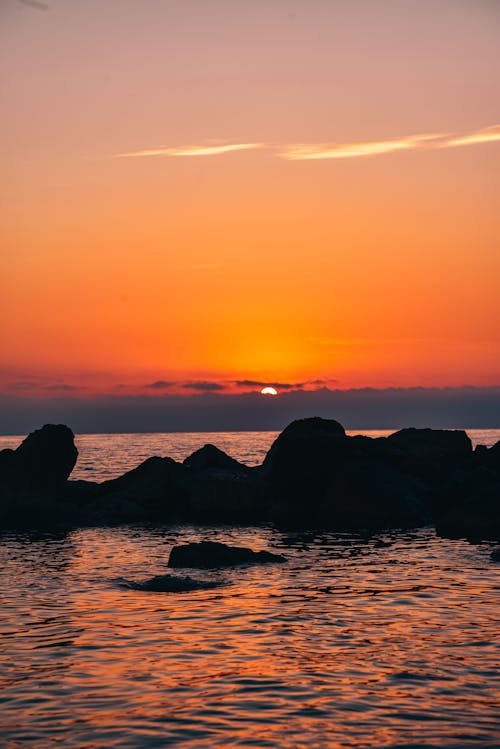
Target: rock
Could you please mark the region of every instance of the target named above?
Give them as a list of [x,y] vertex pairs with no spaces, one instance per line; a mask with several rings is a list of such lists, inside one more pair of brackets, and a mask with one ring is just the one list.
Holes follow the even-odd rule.
[[227,474],[244,476],[249,474],[251,469],[243,464],[232,458],[215,446],[211,444],[206,444],[189,456],[183,461],[183,465],[198,474],[203,473],[212,473],[222,471]]
[[192,481],[189,486],[189,493],[186,505],[183,510],[183,518],[194,523],[256,524],[268,519],[268,512],[265,500],[264,487],[257,481],[249,477],[222,475],[216,476],[201,476]]
[[[129,511],[131,506],[142,508],[142,515],[143,519],[170,520],[186,497],[185,468],[171,458],[151,457],[132,470],[115,479],[105,481],[100,485],[99,492],[102,507],[116,521],[120,520],[120,508],[125,507],[125,514],[130,517]],[[134,511],[134,519],[138,519]]]
[[479,464],[452,475],[443,488],[444,499],[437,508],[436,526],[438,535],[450,538],[465,538],[477,540],[500,540],[500,475],[489,467]]
[[490,555],[490,559],[495,562],[500,562],[500,547],[492,550]]
[[413,457],[422,458],[464,457],[470,455],[472,451],[472,442],[464,430],[445,430],[408,428],[397,431],[386,438],[389,444],[400,448]]
[[487,540],[500,541],[500,484],[495,484],[489,492],[485,487],[482,492],[468,498],[456,506],[450,508],[437,518],[436,525],[437,535],[448,538],[464,538],[475,541]]
[[67,480],[77,460],[78,452],[74,442],[73,432],[66,425],[55,425],[49,424],[29,434],[15,451],[4,451],[0,464],[0,471],[4,469],[6,473],[6,482],[17,489],[43,493],[59,487]]
[[186,520],[197,523],[257,523],[266,518],[264,507],[264,496],[262,483],[254,470],[235,460],[213,445],[207,444],[187,458],[183,464],[187,468],[188,486],[188,498],[184,511]]
[[428,524],[431,519],[428,509],[428,489],[421,481],[373,458],[367,457],[355,457],[347,460],[336,472],[326,493],[318,515],[318,524],[323,527],[342,530],[401,528],[419,527]]
[[345,447],[345,429],[336,421],[313,417],[292,422],[277,438],[267,454],[261,469],[262,476],[268,482],[275,500],[278,504],[285,503],[289,506],[297,504],[298,506],[315,504],[324,494],[336,465],[342,457]]
[[221,581],[208,581],[198,580],[188,577],[179,577],[168,575],[159,575],[141,582],[134,582],[125,580],[120,581],[122,585],[130,589],[151,592],[160,592],[177,593],[216,588],[226,584]]
[[499,474],[500,476],[500,440],[489,448],[482,445],[476,446],[475,455],[478,462]]
[[323,528],[343,530],[420,527],[430,522],[429,503],[429,490],[425,482],[400,467],[405,451],[398,445],[384,438],[372,439],[365,436],[347,437],[342,426],[337,422],[315,418],[294,422],[278,437],[268,454],[262,468],[262,474],[269,481],[272,499],[272,518],[280,528]]
[[175,568],[181,567],[207,569],[223,567],[229,567],[252,564],[282,563],[286,561],[285,557],[265,551],[254,551],[249,548],[232,546],[216,542],[205,541],[200,543],[192,543],[172,548],[167,566]]

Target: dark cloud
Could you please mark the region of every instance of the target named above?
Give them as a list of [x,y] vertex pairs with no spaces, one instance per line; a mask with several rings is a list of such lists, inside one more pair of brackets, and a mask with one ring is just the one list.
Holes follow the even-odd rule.
[[250,380],[238,380],[233,383],[240,387],[273,387],[277,389],[283,390],[287,390],[298,389],[302,388],[306,383],[291,383],[269,382]]
[[197,381],[193,382],[187,382],[182,384],[181,387],[185,389],[200,391],[205,392],[216,392],[225,390],[225,385],[216,382],[202,381]]
[[338,419],[347,429],[397,429],[402,427],[467,428],[500,428],[500,387],[468,387],[451,388],[397,388],[383,389],[367,388],[346,390],[328,389],[286,391],[276,398],[264,398],[257,392],[221,395],[218,391],[187,394],[152,393],[139,395],[110,394],[97,396],[63,394],[36,398],[23,393],[0,395],[0,429],[3,434],[25,434],[45,423],[67,423],[76,433],[113,432],[161,432],[267,430],[280,430],[294,419],[315,416]]
[[68,392],[75,391],[81,389],[75,386],[69,384],[63,383],[58,383],[54,384],[48,385],[44,387],[44,390],[51,391],[55,391]]
[[166,389],[176,384],[174,383],[176,382],[161,380],[159,380],[154,382],[144,385],[145,388],[152,389],[157,389],[159,390]]
[[314,379],[316,380],[311,380],[306,383],[307,385],[311,385],[315,386],[316,385],[320,386],[327,385],[337,385],[339,384],[339,380],[333,379]]

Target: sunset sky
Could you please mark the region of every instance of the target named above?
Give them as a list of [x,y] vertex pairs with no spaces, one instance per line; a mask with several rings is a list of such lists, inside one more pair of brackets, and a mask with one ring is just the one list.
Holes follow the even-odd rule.
[[33,398],[55,395],[237,393],[280,384],[284,389],[493,386],[500,384],[500,3],[488,0],[165,0],[2,0],[0,6],[2,153],[0,315],[1,393]]

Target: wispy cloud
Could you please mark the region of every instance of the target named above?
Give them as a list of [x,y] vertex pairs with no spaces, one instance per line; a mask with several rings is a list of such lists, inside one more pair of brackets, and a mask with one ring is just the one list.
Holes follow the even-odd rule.
[[500,125],[497,124],[460,137],[449,138],[443,145],[445,147],[449,147],[469,145],[492,142],[496,141],[500,141]]
[[398,151],[418,148],[444,137],[442,134],[423,134],[421,135],[411,135],[399,138],[380,141],[347,143],[348,144],[302,144],[289,146],[279,154],[283,158],[290,160],[311,160],[352,158],[377,155]]
[[264,143],[221,143],[223,144],[205,145],[191,145],[175,147],[166,147],[162,146],[154,149],[149,149],[126,153],[116,154],[115,158],[163,156],[177,157],[181,156],[188,157],[217,155],[231,152],[257,149],[263,147]]
[[189,157],[218,155],[233,152],[266,148],[272,151],[280,158],[292,161],[341,159],[367,157],[403,151],[431,148],[437,149],[500,141],[500,125],[496,124],[464,135],[451,135],[447,133],[434,133],[414,134],[381,140],[344,143],[313,143],[284,145],[256,142],[243,143],[211,142],[203,144],[179,146],[163,146],[124,153],[115,154],[113,158],[153,157],[157,156],[172,157]]

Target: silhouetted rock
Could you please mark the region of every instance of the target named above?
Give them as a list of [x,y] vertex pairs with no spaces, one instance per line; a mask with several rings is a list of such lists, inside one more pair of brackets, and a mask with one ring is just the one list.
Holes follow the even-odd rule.
[[493,471],[480,467],[469,473],[457,490],[456,501],[438,516],[436,522],[436,529],[439,536],[450,538],[466,538],[470,540],[500,540],[500,479]]
[[215,473],[222,471],[234,475],[248,475],[251,469],[238,461],[229,456],[223,451],[211,444],[205,444],[202,448],[198,449],[183,461],[183,465],[198,474]]
[[29,434],[15,451],[3,451],[0,460],[0,479],[16,489],[28,490],[43,493],[61,486],[68,478],[77,460],[78,452],[74,442],[73,432],[67,426],[49,424]]
[[361,529],[408,528],[417,527],[428,524],[431,520],[428,508],[429,489],[419,480],[379,461],[370,457],[350,457],[335,473],[322,502],[318,516],[318,525],[329,528],[348,530]]
[[336,421],[313,417],[292,422],[276,439],[267,454],[261,469],[262,477],[268,482],[275,502],[301,506],[314,504],[322,497],[331,479],[332,472],[338,461],[342,459],[346,437],[344,428]]
[[500,547],[492,550],[490,555],[490,559],[495,562],[500,562]]
[[441,458],[449,456],[458,457],[469,456],[472,451],[472,442],[464,430],[445,430],[408,428],[397,431],[386,438],[389,444],[400,448],[410,455],[417,458]]
[[232,458],[214,446],[207,444],[184,460],[184,465],[188,482],[188,496],[184,511],[184,518],[192,522],[203,523],[252,523],[259,522],[265,518],[263,485],[254,469],[248,467]]
[[168,566],[176,568],[196,568],[205,569],[253,564],[281,563],[286,561],[285,557],[265,551],[254,552],[251,548],[230,546],[222,543],[205,541],[200,543],[193,543],[174,547],[170,554]]
[[130,589],[149,592],[165,592],[172,593],[191,592],[199,590],[210,589],[219,587],[225,584],[223,581],[210,581],[198,580],[188,577],[178,577],[168,574],[166,575],[159,575],[141,582],[134,582],[125,580],[120,581],[123,586]]
[[100,485],[99,494],[102,512],[115,521],[126,518],[129,520],[140,519],[170,520],[177,511],[179,506],[186,497],[185,470],[182,465],[170,458],[151,457],[132,470],[115,479],[105,481]]

